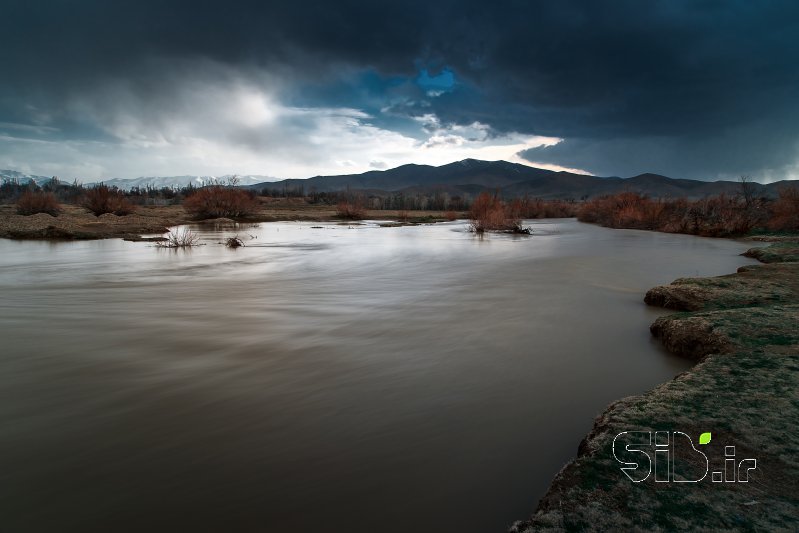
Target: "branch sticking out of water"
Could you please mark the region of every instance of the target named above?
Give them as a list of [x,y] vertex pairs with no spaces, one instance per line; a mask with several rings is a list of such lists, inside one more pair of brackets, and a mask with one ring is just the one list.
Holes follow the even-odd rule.
[[155,243],[157,247],[166,248],[182,248],[193,247],[199,245],[200,236],[187,229],[168,234],[166,240]]

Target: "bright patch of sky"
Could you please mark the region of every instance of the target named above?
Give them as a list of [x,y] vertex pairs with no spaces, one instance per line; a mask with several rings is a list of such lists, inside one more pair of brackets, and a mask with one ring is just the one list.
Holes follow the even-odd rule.
[[[390,168],[409,163],[440,165],[468,158],[511,161],[531,165],[517,154],[535,147],[556,145],[561,139],[513,132],[495,132],[490,125],[479,121],[461,124],[441,122],[432,106],[418,105],[421,100],[443,98],[443,94],[459,90],[454,73],[446,68],[433,75],[423,68],[417,78],[383,78],[368,71],[334,85],[293,92],[281,87],[272,88],[268,80],[219,75],[212,80],[170,80],[159,88],[157,100],[127,84],[111,84],[94,88],[94,92],[72,95],[59,115],[43,120],[43,112],[21,123],[0,123],[0,168],[87,181],[145,176],[252,174],[274,176],[278,178],[302,178],[323,174],[353,173]],[[60,128],[67,124],[70,130],[87,132],[83,138],[62,138]],[[546,168],[564,169],[556,165],[540,165]]]

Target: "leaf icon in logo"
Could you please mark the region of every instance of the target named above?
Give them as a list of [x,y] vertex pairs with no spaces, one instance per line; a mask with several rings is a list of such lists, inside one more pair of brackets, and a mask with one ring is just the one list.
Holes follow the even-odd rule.
[[711,440],[711,433],[709,432],[705,432],[700,435],[699,440],[699,444],[701,445],[708,444]]

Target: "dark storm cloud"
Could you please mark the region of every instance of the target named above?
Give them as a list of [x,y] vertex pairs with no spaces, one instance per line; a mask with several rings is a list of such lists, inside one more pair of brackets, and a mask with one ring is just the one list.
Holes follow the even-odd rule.
[[[77,119],[59,116],[67,102],[89,97],[122,82],[153,115],[175,103],[162,95],[169,86],[186,80],[205,83],[233,72],[271,86],[291,105],[344,106],[369,111],[377,124],[400,130],[396,116],[434,114],[444,123],[468,124],[478,121],[499,134],[512,131],[565,138],[560,146],[524,152],[526,159],[582,168],[598,173],[624,175],[648,171],[702,178],[758,172],[778,175],[797,164],[799,105],[799,3],[784,1],[641,1],[391,2],[174,2],[5,1],[0,19],[0,62],[4,78],[0,91],[0,122],[55,126],[82,136],[92,125],[69,125]],[[413,82],[434,79],[442,73],[452,73],[453,89],[434,91]],[[202,73],[197,65],[218,65]]]

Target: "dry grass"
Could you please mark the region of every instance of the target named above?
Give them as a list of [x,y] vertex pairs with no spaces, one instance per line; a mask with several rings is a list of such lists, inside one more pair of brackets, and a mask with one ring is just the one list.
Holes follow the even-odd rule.
[[17,214],[24,215],[32,215],[40,213],[45,213],[56,217],[61,211],[61,207],[53,193],[45,192],[31,192],[29,191],[22,194],[16,204],[16,208]]

